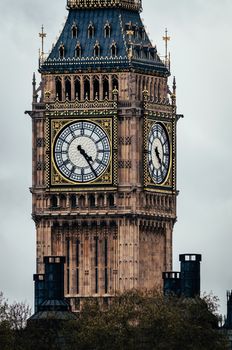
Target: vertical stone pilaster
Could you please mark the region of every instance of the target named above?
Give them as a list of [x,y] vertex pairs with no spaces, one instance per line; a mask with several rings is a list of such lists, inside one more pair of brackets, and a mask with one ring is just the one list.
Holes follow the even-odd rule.
[[75,82],[74,77],[75,76],[71,75],[71,100],[74,101],[76,97],[75,94]]

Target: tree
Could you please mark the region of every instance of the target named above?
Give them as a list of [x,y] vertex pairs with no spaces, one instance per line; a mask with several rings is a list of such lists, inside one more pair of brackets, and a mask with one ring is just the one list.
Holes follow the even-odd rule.
[[192,299],[181,299],[171,296],[167,298],[156,292],[144,294],[134,291],[119,296],[112,301],[111,305],[107,310],[102,308],[96,301],[92,300],[85,304],[78,321],[74,324],[66,324],[66,330],[71,336],[69,349],[77,348],[83,350],[90,349],[99,350],[133,350],[165,350],[169,349],[176,350],[224,350],[226,347],[226,339],[218,332],[217,325],[217,316],[211,312],[212,307],[217,307],[211,298],[207,300],[198,298]]
[[0,322],[0,349],[3,350],[12,350],[14,345],[14,333],[10,327],[10,325],[7,321],[4,321]]
[[[190,299],[178,298],[173,296],[165,297],[158,292],[142,293],[135,291],[130,291],[111,300],[109,308],[101,306],[97,299],[90,299],[84,304],[83,308],[76,321],[60,321],[52,319],[37,322],[29,322],[26,328],[18,329],[10,323],[2,325],[2,334],[0,326],[0,339],[5,341],[5,348],[0,346],[0,350],[29,350],[33,349],[42,350],[139,350],[226,350],[226,338],[218,330],[217,305],[214,298],[209,297]],[[13,332],[14,347],[11,347],[12,343],[11,332]]]
[[0,350],[10,350],[17,349],[18,332],[26,327],[26,322],[31,313],[30,307],[24,302],[14,302],[13,304],[9,304],[7,300],[4,296],[2,292],[0,292]]
[[14,302],[13,304],[9,304],[7,300],[4,296],[2,292],[0,292],[0,322],[4,322],[6,321],[9,325],[11,329],[18,330],[22,329],[26,327],[27,319],[30,317],[31,313],[31,309],[29,305],[25,302]]

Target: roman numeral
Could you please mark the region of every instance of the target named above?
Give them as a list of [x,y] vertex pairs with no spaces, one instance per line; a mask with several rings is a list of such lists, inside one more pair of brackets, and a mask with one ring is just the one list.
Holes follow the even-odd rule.
[[70,165],[70,160],[68,159],[63,162],[63,163],[66,167],[69,163]]

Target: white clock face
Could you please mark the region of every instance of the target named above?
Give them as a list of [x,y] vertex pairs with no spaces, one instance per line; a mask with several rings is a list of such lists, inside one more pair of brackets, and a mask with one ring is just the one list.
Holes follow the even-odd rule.
[[54,158],[56,166],[64,177],[73,182],[80,183],[84,183],[93,181],[102,175],[109,165],[111,155],[109,138],[103,129],[95,123],[87,121],[79,121],[68,125],[60,132],[54,143]]
[[162,184],[165,180],[167,176],[169,170],[170,158],[170,147],[168,135],[165,128],[159,123],[155,123],[151,128],[149,133],[148,140],[148,167],[150,175],[152,179],[155,184]]

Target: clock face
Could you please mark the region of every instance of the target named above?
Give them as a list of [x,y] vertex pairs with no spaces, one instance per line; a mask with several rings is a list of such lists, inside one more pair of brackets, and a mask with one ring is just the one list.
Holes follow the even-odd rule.
[[151,128],[149,133],[148,140],[148,167],[150,175],[152,179],[155,184],[162,184],[165,180],[168,174],[170,161],[170,147],[168,135],[166,130],[164,126],[159,123],[155,123]]
[[111,156],[110,144],[109,139],[105,131],[100,126],[93,122],[83,120],[83,121],[74,122],[63,128],[56,138],[54,144],[54,160],[57,168],[62,175],[67,179],[77,183],[84,183],[93,181],[100,177],[106,170],[109,164]]

